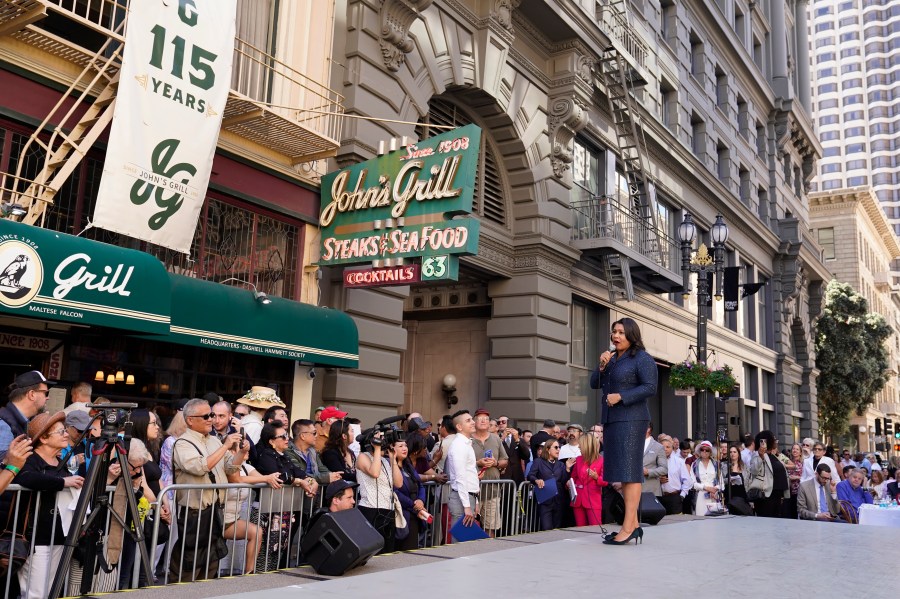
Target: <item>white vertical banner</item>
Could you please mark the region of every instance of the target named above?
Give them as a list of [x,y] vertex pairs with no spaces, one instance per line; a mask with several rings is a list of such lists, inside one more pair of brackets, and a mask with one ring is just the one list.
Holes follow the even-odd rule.
[[109,142],[93,222],[94,226],[130,236],[185,253],[189,252],[209,181],[216,146],[231,80],[235,38],[236,0],[140,0],[130,2],[122,66]]

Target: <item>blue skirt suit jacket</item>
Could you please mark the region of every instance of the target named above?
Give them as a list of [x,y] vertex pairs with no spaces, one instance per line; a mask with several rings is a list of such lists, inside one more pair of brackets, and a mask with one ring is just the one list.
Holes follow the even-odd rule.
[[[643,482],[643,457],[644,441],[650,417],[647,399],[657,393],[657,368],[653,359],[644,350],[638,350],[633,357],[629,352],[613,358],[602,372],[598,369],[591,375],[591,388],[601,388],[601,421],[604,427],[604,478],[610,482],[633,483]],[[611,393],[619,393],[622,399],[613,406],[607,406],[606,398]]]
[[[633,357],[628,350],[620,357],[614,356],[602,372],[598,368],[591,374],[590,384],[592,389],[601,389],[601,423],[628,421],[642,421],[649,422],[650,416],[647,399],[656,394],[658,381],[657,366],[652,357],[644,350],[638,350]],[[607,406],[606,398],[609,393],[619,393],[622,400],[613,406]]]

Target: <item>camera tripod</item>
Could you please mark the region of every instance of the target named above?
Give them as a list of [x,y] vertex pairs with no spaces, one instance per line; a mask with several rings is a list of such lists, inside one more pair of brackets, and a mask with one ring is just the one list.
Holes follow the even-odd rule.
[[[82,564],[83,572],[80,595],[90,594],[98,558],[98,548],[102,548],[104,528],[108,515],[116,519],[125,533],[131,536],[141,557],[141,563],[148,580],[153,580],[152,565],[146,545],[137,506],[137,501],[129,474],[129,464],[127,460],[127,445],[130,440],[131,422],[126,420],[124,440],[118,436],[120,410],[136,408],[138,404],[126,403],[110,403],[97,405],[89,404],[89,408],[100,409],[101,413],[94,418],[103,418],[103,427],[101,437],[97,439],[91,448],[92,457],[64,546],[64,550],[48,595],[49,599],[57,599],[62,593],[63,587],[67,580],[76,546],[83,537],[88,540]],[[111,461],[118,459],[126,497],[127,514],[125,519],[111,508],[110,498],[106,490],[106,480]],[[127,522],[129,516],[134,526],[132,532]],[[89,506],[92,511],[85,521]],[[82,437],[91,429],[89,425]]]

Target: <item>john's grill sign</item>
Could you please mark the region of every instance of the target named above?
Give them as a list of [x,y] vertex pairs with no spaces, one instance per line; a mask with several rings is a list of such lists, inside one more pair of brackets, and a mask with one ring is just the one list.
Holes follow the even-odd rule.
[[22,316],[90,325],[97,325],[142,332],[168,334],[171,310],[168,276],[161,262],[148,254],[67,235],[6,220],[0,220],[0,311]]
[[481,137],[481,131],[476,125],[469,125],[408,146],[391,153],[326,175],[322,180],[322,209],[320,215],[322,233],[320,265],[363,263],[386,259],[444,255],[474,254],[477,250],[479,222],[476,218],[459,218],[471,212]]

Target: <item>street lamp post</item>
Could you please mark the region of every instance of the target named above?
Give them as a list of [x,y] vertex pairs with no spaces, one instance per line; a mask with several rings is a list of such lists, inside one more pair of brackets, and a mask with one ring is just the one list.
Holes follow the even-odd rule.
[[[696,228],[690,213],[685,213],[683,221],[678,228],[682,256],[683,296],[686,300],[691,292],[690,275],[695,272],[698,276],[697,283],[697,360],[705,364],[707,359],[707,334],[708,304],[711,292],[708,276],[711,272],[715,279],[715,299],[722,299],[722,280],[725,264],[725,243],[728,237],[728,228],[721,215],[717,215],[711,230],[712,252],[711,256],[705,244],[701,243],[696,252],[692,253],[693,242],[696,236]],[[707,403],[707,390],[699,390],[699,408],[702,414],[702,429],[699,433],[701,439],[707,438],[709,417]]]

